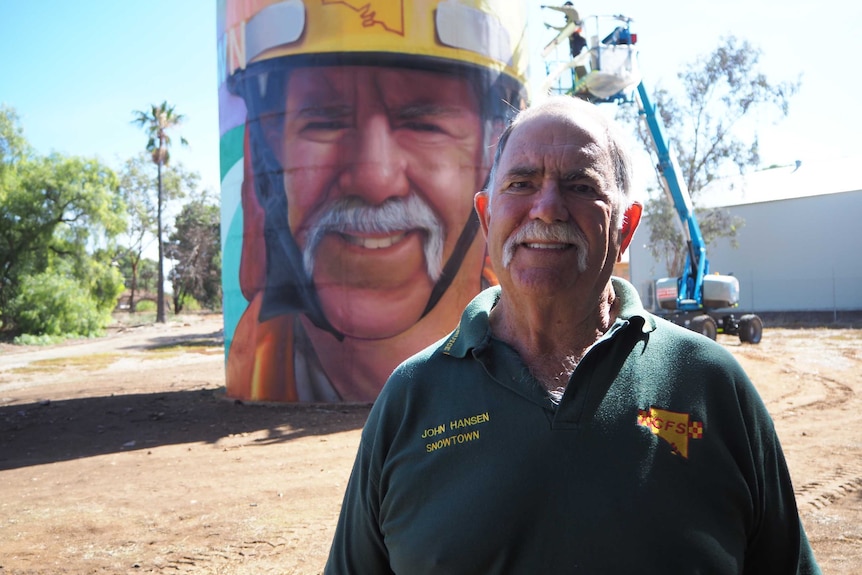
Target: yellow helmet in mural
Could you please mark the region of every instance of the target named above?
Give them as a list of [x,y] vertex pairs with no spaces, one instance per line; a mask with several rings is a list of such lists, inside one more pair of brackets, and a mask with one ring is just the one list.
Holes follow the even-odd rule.
[[521,86],[526,85],[526,7],[523,2],[504,0],[225,0],[224,14],[225,20],[219,28],[224,31],[219,48],[223,59],[221,68],[225,78],[230,78],[259,62],[286,57],[308,60],[308,65],[345,64],[365,60],[379,63],[379,57],[388,63],[423,61],[426,66],[433,66],[433,61],[465,64],[504,74]]

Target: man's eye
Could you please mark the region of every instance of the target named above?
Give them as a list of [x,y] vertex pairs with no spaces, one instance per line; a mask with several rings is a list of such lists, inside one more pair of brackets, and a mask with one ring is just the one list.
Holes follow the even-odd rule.
[[305,140],[322,143],[332,143],[340,140],[343,136],[346,130],[350,129],[350,122],[340,119],[321,119],[319,120],[309,120],[302,123],[297,126],[297,133],[299,137]]
[[506,189],[509,191],[516,193],[524,193],[528,192],[532,189],[531,182],[527,181],[512,181],[507,184]]
[[580,197],[585,197],[594,198],[599,196],[598,192],[593,186],[586,184],[573,184],[569,186],[569,190],[573,193]]
[[328,120],[324,121],[317,121],[309,122],[301,129],[304,131],[325,131],[340,130],[348,128],[347,122],[340,120]]
[[444,133],[444,129],[439,125],[431,122],[413,121],[407,121],[402,124],[402,128],[418,132],[431,133]]

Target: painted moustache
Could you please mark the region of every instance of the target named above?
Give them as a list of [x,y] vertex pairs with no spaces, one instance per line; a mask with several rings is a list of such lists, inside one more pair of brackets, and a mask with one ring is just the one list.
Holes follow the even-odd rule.
[[371,205],[356,196],[343,198],[331,203],[308,230],[308,238],[303,251],[303,263],[306,274],[311,278],[314,268],[314,252],[326,234],[339,234],[345,241],[369,249],[383,249],[400,241],[411,231],[418,230],[423,232],[423,244],[427,273],[434,282],[438,280],[442,270],[442,255],[444,239],[443,224],[427,203],[414,193],[405,198],[391,198],[378,205]]

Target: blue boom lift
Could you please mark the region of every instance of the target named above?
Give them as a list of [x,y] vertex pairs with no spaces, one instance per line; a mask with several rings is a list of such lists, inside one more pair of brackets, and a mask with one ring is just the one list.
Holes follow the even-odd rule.
[[[544,89],[568,94],[598,103],[609,102],[622,103],[636,101],[640,115],[645,119],[657,159],[656,167],[662,186],[671,199],[683,228],[687,245],[685,266],[681,276],[658,279],[655,284],[656,300],[663,316],[676,323],[714,339],[717,333],[737,335],[742,342],[759,343],[762,336],[762,320],[755,314],[746,314],[739,317],[732,312],[739,302],[739,283],[736,277],[710,273],[705,243],[692,206],[691,198],[674,155],[668,144],[660,121],[639,73],[636,57],[637,36],[630,31],[631,19],[618,15],[610,17],[620,23],[600,41],[594,35],[592,45],[566,59],[550,70]],[[567,24],[542,52],[546,59],[569,35],[583,31],[583,21]],[[590,17],[595,19],[597,31],[600,17]]]

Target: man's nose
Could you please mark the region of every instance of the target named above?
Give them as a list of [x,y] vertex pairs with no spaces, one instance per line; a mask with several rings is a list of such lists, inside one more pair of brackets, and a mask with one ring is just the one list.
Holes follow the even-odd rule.
[[562,194],[562,191],[557,183],[552,181],[546,181],[538,191],[533,196],[533,201],[530,212],[530,217],[534,219],[538,219],[548,223],[567,221],[570,216],[568,207]]
[[391,197],[408,195],[409,187],[406,171],[406,156],[393,134],[388,118],[383,114],[376,114],[366,119],[358,128],[355,138],[350,138],[347,146],[353,149],[342,150],[348,162],[338,178],[342,194],[359,196],[371,204],[379,204]]

